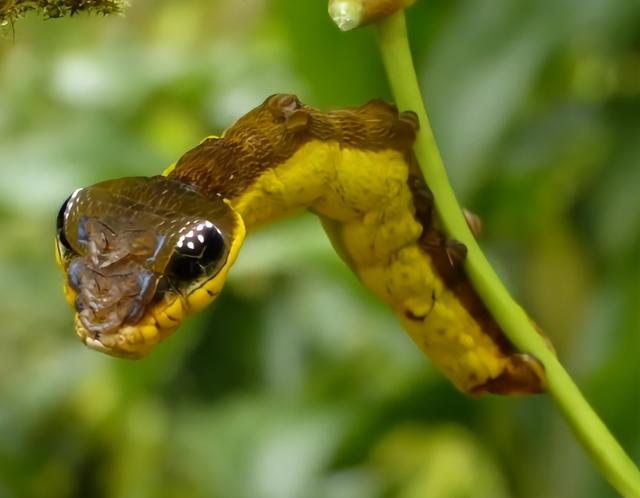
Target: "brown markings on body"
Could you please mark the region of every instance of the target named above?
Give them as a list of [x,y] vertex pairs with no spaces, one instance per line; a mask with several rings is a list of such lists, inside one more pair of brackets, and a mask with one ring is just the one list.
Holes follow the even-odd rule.
[[538,393],[544,390],[543,380],[540,376],[543,367],[538,363],[539,369],[534,369],[530,363],[538,362],[532,355],[519,354],[508,340],[472,285],[463,265],[466,255],[466,245],[447,237],[438,226],[434,212],[433,196],[424,179],[413,153],[407,155],[407,162],[410,166],[409,185],[413,196],[416,218],[423,225],[423,232],[419,242],[419,248],[430,256],[436,271],[445,284],[458,298],[463,306],[480,326],[484,334],[488,335],[497,346],[502,354],[510,359],[508,366],[497,378],[490,380],[474,389],[474,393],[489,392],[499,394],[528,393]]
[[[294,95],[275,95],[242,117],[220,138],[207,139],[181,157],[168,177],[193,184],[205,195],[216,195],[232,199],[244,192],[265,170],[276,167],[287,160],[303,145],[313,140],[338,142],[341,146],[374,151],[391,148],[404,152],[409,169],[408,182],[414,200],[415,216],[424,229],[418,245],[432,259],[436,272],[446,285],[458,298],[468,312],[510,361],[507,369],[498,377],[476,388],[475,392],[490,392],[502,394],[539,392],[543,390],[543,375],[541,367],[536,370],[531,366],[536,360],[529,356],[518,354],[502,332],[473,287],[463,266],[466,250],[464,245],[447,237],[438,226],[434,211],[433,196],[425,181],[412,149],[418,127],[417,115],[409,111],[399,113],[396,107],[379,100],[374,100],[362,106],[327,112],[321,112],[303,104]],[[425,318],[406,313],[407,318],[418,321]]]
[[167,177],[195,185],[204,195],[218,195],[232,199],[244,192],[265,170],[276,167],[287,160],[303,145],[311,140],[334,141],[345,147],[376,151],[389,148],[390,142],[397,151],[410,149],[415,139],[417,120],[414,113],[406,112],[399,115],[396,107],[379,100],[373,100],[362,106],[327,112],[321,112],[303,104],[294,95],[273,95],[262,104],[243,116],[220,138],[210,138],[184,154]]

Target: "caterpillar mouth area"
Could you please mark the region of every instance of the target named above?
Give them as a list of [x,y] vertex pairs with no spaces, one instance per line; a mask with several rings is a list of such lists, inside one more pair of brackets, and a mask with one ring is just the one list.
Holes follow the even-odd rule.
[[218,296],[225,279],[226,268],[186,291],[175,286],[166,277],[158,276],[133,259],[123,258],[115,264],[99,267],[90,258],[78,257],[69,265],[68,276],[64,286],[67,300],[75,312],[74,322],[76,333],[85,345],[91,349],[119,358],[136,359],[144,357],[160,342],[172,334],[188,315],[205,307]]
[[[93,269],[87,272],[92,278],[86,278],[82,285],[77,285],[75,278],[79,272],[75,271],[72,263],[69,273],[70,277],[65,284],[65,294],[69,303],[75,309],[74,324],[76,333],[85,345],[91,349],[120,358],[137,359],[146,356],[154,346],[172,334],[189,313],[189,306],[184,297],[166,286],[164,279],[158,279],[143,272],[117,272],[116,280],[122,285],[123,280],[135,284],[128,287],[115,285],[112,277],[102,281],[103,276],[96,278]],[[91,266],[79,264],[75,267],[86,270]]]
[[[167,312],[152,308],[146,312],[140,321],[134,324],[125,324],[110,332],[95,332],[87,329],[78,313],[75,314],[75,327],[76,333],[83,343],[89,348],[111,356],[130,359],[138,359],[145,356],[160,342],[172,334],[177,328],[183,317],[182,312],[179,319],[170,314],[171,319],[167,318]],[[164,308],[174,308],[174,313],[177,314],[177,308],[182,308],[180,299],[176,298],[177,306],[171,305]],[[160,325],[159,320],[164,320],[164,326]]]

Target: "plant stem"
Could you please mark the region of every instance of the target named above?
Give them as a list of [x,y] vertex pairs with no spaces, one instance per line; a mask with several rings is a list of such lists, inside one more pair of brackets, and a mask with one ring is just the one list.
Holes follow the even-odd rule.
[[534,327],[528,316],[509,294],[484,255],[468,227],[449,181],[432,131],[419,88],[408,42],[404,11],[401,10],[377,23],[381,53],[394,98],[400,109],[412,109],[419,116],[420,127],[415,146],[416,155],[427,182],[433,192],[438,213],[448,234],[467,246],[466,269],[474,286],[507,337],[519,351],[532,354],[544,364],[547,380],[547,389],[576,436],[606,478],[625,497],[640,497],[640,472],[585,399],[569,375]]

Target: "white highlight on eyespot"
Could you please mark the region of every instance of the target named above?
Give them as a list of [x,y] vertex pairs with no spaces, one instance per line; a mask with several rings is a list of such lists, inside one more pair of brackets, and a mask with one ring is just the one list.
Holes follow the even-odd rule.
[[192,241],[188,241],[190,242],[187,242],[187,246],[190,250],[194,250],[195,248],[195,246],[193,242]]
[[206,227],[209,228],[213,228],[214,225],[209,221],[206,221],[205,224]]
[[198,233],[197,238],[200,243],[204,243],[205,239],[203,235]]

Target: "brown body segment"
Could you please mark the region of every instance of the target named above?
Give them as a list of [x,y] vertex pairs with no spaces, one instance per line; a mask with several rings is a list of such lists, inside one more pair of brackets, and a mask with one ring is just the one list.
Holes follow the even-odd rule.
[[259,106],[243,116],[219,138],[209,138],[183,155],[169,174],[170,178],[197,185],[202,192],[232,199],[242,194],[265,170],[274,169],[289,159],[304,145],[314,140],[323,142],[336,141],[341,147],[375,151],[392,147],[398,150],[410,150],[414,142],[418,119],[413,112],[406,112],[399,115],[396,108],[380,100],[371,101],[363,106],[328,112],[321,112],[300,103],[294,95],[274,95]]

